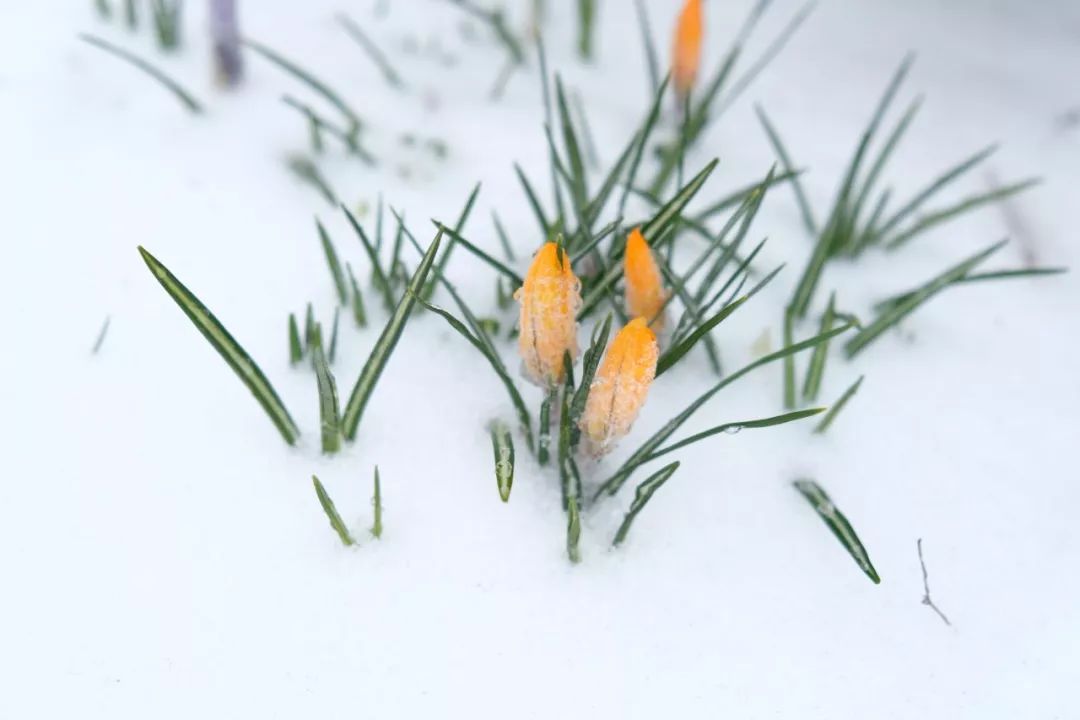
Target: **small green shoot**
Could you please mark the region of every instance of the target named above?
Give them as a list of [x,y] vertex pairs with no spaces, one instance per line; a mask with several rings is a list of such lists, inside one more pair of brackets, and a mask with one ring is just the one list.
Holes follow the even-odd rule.
[[335,506],[318,477],[313,475],[312,477],[315,490],[320,504],[330,523],[331,528],[335,531],[344,546],[349,547],[356,544],[348,529],[339,514]]
[[319,401],[322,450],[323,454],[333,454],[339,451],[341,446],[341,434],[338,398],[335,380],[329,368],[326,356],[323,349],[321,327],[317,326],[315,332],[316,340],[313,344],[312,355],[317,382]]
[[344,410],[342,421],[345,437],[350,440],[355,439],[362,415],[379,378],[385,367],[403,331],[415,303],[416,299],[432,268],[442,237],[440,232],[435,237],[410,280],[409,285],[383,330],[360,374]]
[[370,531],[372,536],[377,539],[380,539],[383,531],[383,518],[382,520],[383,509],[381,493],[381,484],[378,466],[376,465],[374,469],[373,488],[373,496],[372,501],[374,518],[372,527]]
[[320,220],[316,217],[316,225],[326,260],[333,280],[340,304],[345,305],[348,299],[348,290],[346,284],[345,276],[332,241]]
[[253,360],[203,303],[162,264],[140,245],[139,253],[155,278],[174,301],[252,393],[288,444],[293,446],[301,433],[273,387]]
[[346,266],[352,293],[352,310],[354,320],[358,328],[365,328],[367,325],[367,319],[363,296],[352,269],[348,263]]
[[362,244],[371,264],[375,288],[381,292],[386,310],[391,310],[395,305],[391,292],[391,283],[383,269],[375,249],[362,227],[346,206],[341,203],[341,208]]
[[304,351],[304,347],[301,341],[298,325],[295,314],[290,312],[288,325],[289,345],[289,352],[290,364],[294,366],[303,360]]
[[491,435],[494,457],[497,486],[500,497],[503,502],[508,502],[512,488],[514,476],[515,462],[514,448],[512,435],[507,426],[502,421],[496,420],[491,425]]
[[550,435],[551,425],[550,412],[552,403],[555,401],[555,392],[550,392],[545,395],[540,407],[537,449],[537,458],[538,464],[542,466],[546,465],[549,459],[550,451]]
[[613,542],[613,546],[617,547],[623,543],[632,526],[634,520],[640,512],[644,508],[655,493],[674,473],[681,464],[677,461],[662,468],[637,486],[634,498],[631,505],[615,535]]
[[828,412],[814,430],[815,434],[822,434],[826,432],[840,412],[857,392],[863,382],[864,376],[860,376],[840,397],[832,406]]
[[844,514],[837,508],[823,488],[812,480],[795,480],[793,485],[814,509],[851,556],[862,571],[876,584],[880,584],[880,578],[872,563],[866,550]]
[[81,33],[78,37],[83,41],[129,63],[154,79],[171,92],[190,113],[197,115],[202,114],[204,110],[202,104],[180,85],[161,71],[146,61],[130,52],[93,35]]
[[567,556],[571,563],[576,564],[580,563],[581,557],[579,546],[581,530],[580,516],[577,498],[571,495],[568,499],[567,512],[567,529],[566,540]]
[[[817,399],[822,381],[828,354],[829,344],[824,342],[813,350],[803,387],[803,398],[811,403]],[[827,332],[832,329],[836,320],[835,299],[835,292],[830,295],[829,302],[821,321],[819,332]]]
[[107,315],[101,328],[92,347],[91,354],[96,355],[98,354],[103,344],[111,322],[111,316]]
[[337,15],[337,20],[351,39],[355,41],[378,68],[388,83],[394,88],[401,89],[406,86],[400,76],[388,60],[385,55],[363,31],[361,27],[349,17],[343,13]]

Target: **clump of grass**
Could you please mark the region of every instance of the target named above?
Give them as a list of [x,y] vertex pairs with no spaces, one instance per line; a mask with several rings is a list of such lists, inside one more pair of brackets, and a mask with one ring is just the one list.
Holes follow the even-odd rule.
[[173,300],[252,393],[287,443],[293,446],[301,433],[274,388],[254,361],[203,303],[162,264],[140,245],[138,249],[149,270]]
[[812,480],[795,480],[793,485],[814,509],[851,556],[862,571],[876,584],[880,584],[880,577],[875,569],[865,548],[844,514],[837,508],[823,488]]
[[176,98],[190,113],[197,115],[204,113],[202,104],[189,92],[163,72],[145,60],[130,52],[98,37],[87,34],[80,34],[79,37],[82,41],[124,61],[151,77],[172,93]]

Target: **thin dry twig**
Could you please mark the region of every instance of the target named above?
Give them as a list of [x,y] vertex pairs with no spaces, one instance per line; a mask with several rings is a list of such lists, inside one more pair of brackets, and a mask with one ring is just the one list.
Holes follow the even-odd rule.
[[945,614],[935,605],[930,596],[930,591],[928,583],[928,575],[922,549],[922,538],[918,538],[917,543],[917,547],[922,574],[924,589],[924,595],[921,602],[931,608],[942,620],[946,625],[951,627],[951,623]]

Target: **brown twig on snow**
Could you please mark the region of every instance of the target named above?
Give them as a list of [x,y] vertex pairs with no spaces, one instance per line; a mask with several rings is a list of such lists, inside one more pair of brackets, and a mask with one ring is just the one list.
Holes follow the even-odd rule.
[[943,621],[946,625],[951,627],[951,623],[947,617],[933,602],[930,597],[930,592],[928,582],[928,575],[923,555],[922,544],[922,538],[918,538],[917,543],[918,554],[922,573],[924,588],[924,595],[921,602],[925,605],[929,606]]

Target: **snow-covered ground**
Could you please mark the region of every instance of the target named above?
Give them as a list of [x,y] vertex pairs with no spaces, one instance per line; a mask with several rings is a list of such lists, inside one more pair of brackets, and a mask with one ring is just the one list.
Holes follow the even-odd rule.
[[[4,419],[0,477],[0,718],[385,717],[1080,718],[1080,578],[1077,331],[1080,291],[1073,275],[952,288],[851,363],[832,356],[822,397],[833,399],[862,373],[866,383],[826,436],[812,436],[806,423],[715,438],[679,453],[684,465],[641,515],[624,547],[608,549],[631,491],[585,515],[581,565],[568,564],[556,477],[521,458],[510,504],[498,501],[486,422],[512,414],[501,387],[473,350],[431,314],[414,316],[367,410],[358,441],[331,461],[319,455],[315,382],[309,369],[288,367],[285,317],[311,301],[326,324],[335,298],[313,225],[317,213],[353,267],[369,268],[339,213],[285,170],[285,157],[306,148],[305,127],[279,96],[311,94],[267,62],[250,55],[246,85],[234,94],[213,87],[202,3],[191,3],[183,55],[163,60],[148,40],[97,20],[90,3],[5,2],[0,38],[4,350],[0,355],[0,404]],[[1080,265],[1075,216],[1080,206],[1080,130],[1068,117],[1080,104],[1080,7],[1070,0],[823,1],[785,52],[696,149],[689,167],[722,157],[706,200],[762,175],[773,158],[752,110],[760,101],[783,132],[820,215],[881,89],[906,50],[919,55],[902,100],[924,90],[928,99],[892,170],[893,180],[908,193],[944,167],[996,139],[1004,145],[988,166],[1000,181],[1041,174],[1042,187],[919,239],[905,252],[829,269],[825,287],[840,287],[844,306],[859,311],[1007,234],[1015,238],[995,264]],[[484,182],[469,238],[494,249],[489,210],[497,208],[523,258],[540,242],[510,163],[547,177],[537,63],[512,78],[501,102],[487,99],[504,54],[494,43],[462,39],[460,11],[438,0],[393,0],[386,20],[371,21],[371,2],[243,2],[243,31],[313,68],[346,93],[369,122],[378,171],[332,152],[321,164],[334,189],[352,206],[382,193],[426,239],[431,217],[452,221],[474,181]],[[606,166],[643,115],[649,91],[631,2],[601,0],[598,61],[586,67],[574,56],[572,3],[559,1],[545,30],[551,63],[583,97]],[[300,448],[288,450],[250,396],[154,281],[134,250],[140,243],[157,255],[207,303],[262,365],[305,431]],[[753,233],[770,236],[764,266],[790,261],[784,275],[716,333],[730,366],[742,364],[765,328],[778,343],[780,310],[810,248],[789,189],[770,193]],[[687,429],[780,412],[780,367],[760,371],[716,397]],[[789,482],[815,477],[856,526],[883,580],[867,581]],[[152,57],[207,103],[206,117],[191,118],[153,82],[75,39],[88,30]],[[698,353],[657,383],[624,453],[700,392],[709,376]],[[332,18],[347,8],[391,54],[410,89],[393,92]],[[335,372],[347,392],[386,316],[368,293],[375,327],[359,332],[344,322]],[[749,4],[708,2],[707,67],[714,65]],[[494,308],[491,272],[459,249],[451,273],[477,308]],[[346,551],[330,530],[310,485],[317,472],[362,542]],[[367,538],[373,465],[382,472],[386,530],[381,542]],[[758,53],[798,6],[778,0],[752,44]],[[916,539],[923,538],[932,593],[952,627],[924,606]],[[445,162],[400,144],[401,133],[447,141]],[[675,2],[648,3],[664,51]],[[105,315],[112,323],[99,355],[89,351]],[[951,196],[989,187],[981,170]]]

